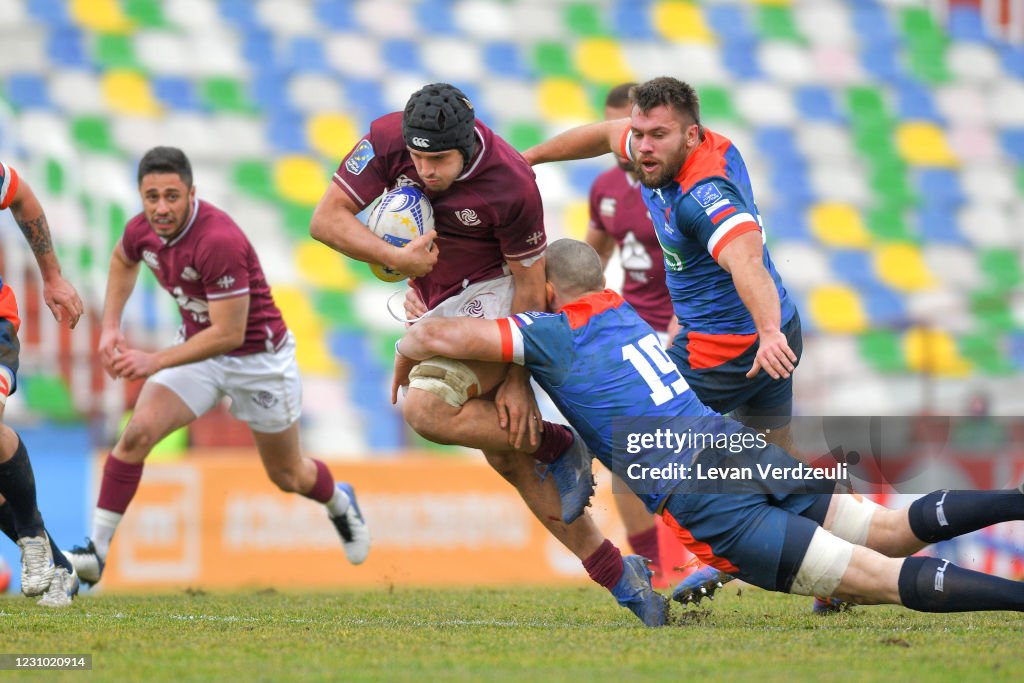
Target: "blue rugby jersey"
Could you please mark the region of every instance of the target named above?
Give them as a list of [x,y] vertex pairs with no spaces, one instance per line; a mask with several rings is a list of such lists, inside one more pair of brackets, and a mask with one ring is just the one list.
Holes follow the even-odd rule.
[[[641,424],[645,430],[656,424],[675,429],[685,426],[727,434],[743,431],[742,424],[720,416],[698,400],[663,349],[655,332],[613,289],[584,297],[564,307],[559,314],[524,312],[498,321],[501,330],[504,361],[525,365],[600,461],[622,477],[623,458],[657,469],[673,462],[688,465],[699,448],[687,448],[678,452],[652,448],[642,450],[634,456],[624,455],[620,434],[612,436],[615,429],[628,429],[630,424]],[[638,488],[623,476],[652,512],[680,481],[648,482]]]
[[[668,286],[683,334],[692,333],[701,340],[714,344],[713,336],[730,335],[723,343],[734,347],[738,335],[748,336],[756,334],[756,326],[733,284],[731,275],[716,262],[719,254],[733,239],[748,232],[759,231],[764,242],[762,219],[755,203],[748,173],[740,152],[727,138],[705,129],[705,138],[686,160],[678,176],[665,186],[656,189],[642,188],[642,193],[664,252]],[[765,246],[763,252],[763,263],[775,283],[781,306],[780,325],[784,325],[794,316],[795,308],[784,287]],[[632,159],[632,130],[623,135],[620,153]],[[753,336],[745,343],[741,342],[735,356],[755,340]]]

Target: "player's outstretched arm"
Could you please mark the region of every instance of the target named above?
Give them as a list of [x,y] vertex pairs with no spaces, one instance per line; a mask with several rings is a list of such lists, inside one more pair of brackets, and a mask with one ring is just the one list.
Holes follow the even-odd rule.
[[573,128],[526,150],[523,155],[531,165],[557,161],[590,158],[613,152],[619,153],[619,146],[626,130],[630,129],[630,118],[602,121]]
[[396,351],[403,356],[417,361],[440,355],[451,359],[490,361],[499,362],[503,361],[503,344],[499,321],[465,317],[458,318],[428,318],[420,321],[409,328],[396,346]]
[[314,212],[310,226],[310,236],[333,249],[357,260],[379,264],[413,277],[424,276],[432,270],[438,258],[438,249],[431,247],[437,232],[432,231],[413,240],[403,248],[392,246],[372,233],[356,216],[360,209],[347,194],[334,183],[330,183]]
[[70,327],[75,328],[83,312],[84,306],[76,290],[62,275],[58,259],[53,247],[50,231],[43,208],[29,185],[23,178],[19,178],[19,182],[15,195],[10,204],[10,208],[15,219],[32,250],[38,265],[43,282],[44,301],[58,322],[67,319]]

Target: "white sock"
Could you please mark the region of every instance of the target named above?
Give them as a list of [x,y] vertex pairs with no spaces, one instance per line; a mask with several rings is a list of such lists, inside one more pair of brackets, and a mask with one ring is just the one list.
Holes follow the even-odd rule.
[[331,517],[339,517],[345,514],[349,508],[350,502],[349,497],[341,490],[336,487],[331,500],[326,503],[327,510]]
[[93,526],[91,538],[98,554],[101,559],[105,559],[109,551],[110,543],[118,525],[123,517],[123,513],[118,513],[96,507],[94,514]]

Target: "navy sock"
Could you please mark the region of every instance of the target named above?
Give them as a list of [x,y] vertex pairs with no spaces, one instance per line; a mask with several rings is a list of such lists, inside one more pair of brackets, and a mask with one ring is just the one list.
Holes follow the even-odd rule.
[[6,501],[11,510],[17,537],[38,536],[43,530],[43,522],[37,506],[35,481],[30,461],[23,443],[19,437],[18,446],[13,456],[7,461],[0,464],[0,493]]
[[18,538],[14,521],[13,513],[10,505],[5,502],[0,505],[0,530],[9,538],[14,542],[17,543]]
[[932,492],[912,503],[909,509],[909,521],[912,532],[921,540],[930,543],[946,540],[1001,522],[1024,519],[1024,495],[1015,489],[994,491],[946,490]]
[[973,611],[1024,611],[1024,583],[1005,579],[961,568],[945,560],[922,557],[910,557],[905,560],[900,573],[898,585],[901,602],[906,607],[917,611],[943,613]]

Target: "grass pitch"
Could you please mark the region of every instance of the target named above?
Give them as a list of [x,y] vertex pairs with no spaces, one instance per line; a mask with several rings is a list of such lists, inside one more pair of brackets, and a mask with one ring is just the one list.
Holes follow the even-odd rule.
[[823,618],[810,614],[810,599],[727,585],[709,610],[672,608],[678,623],[661,629],[647,629],[601,590],[590,586],[577,588],[466,589],[462,590],[405,589],[331,593],[261,592],[215,594],[199,592],[153,595],[81,596],[70,610],[51,611],[17,595],[0,598],[0,652],[30,654],[93,654],[93,671],[0,673],[5,679],[143,681],[289,681],[570,681],[574,683],[670,680],[711,681],[922,681],[1021,680],[1024,615],[1010,613],[927,615],[892,607],[865,607]]

